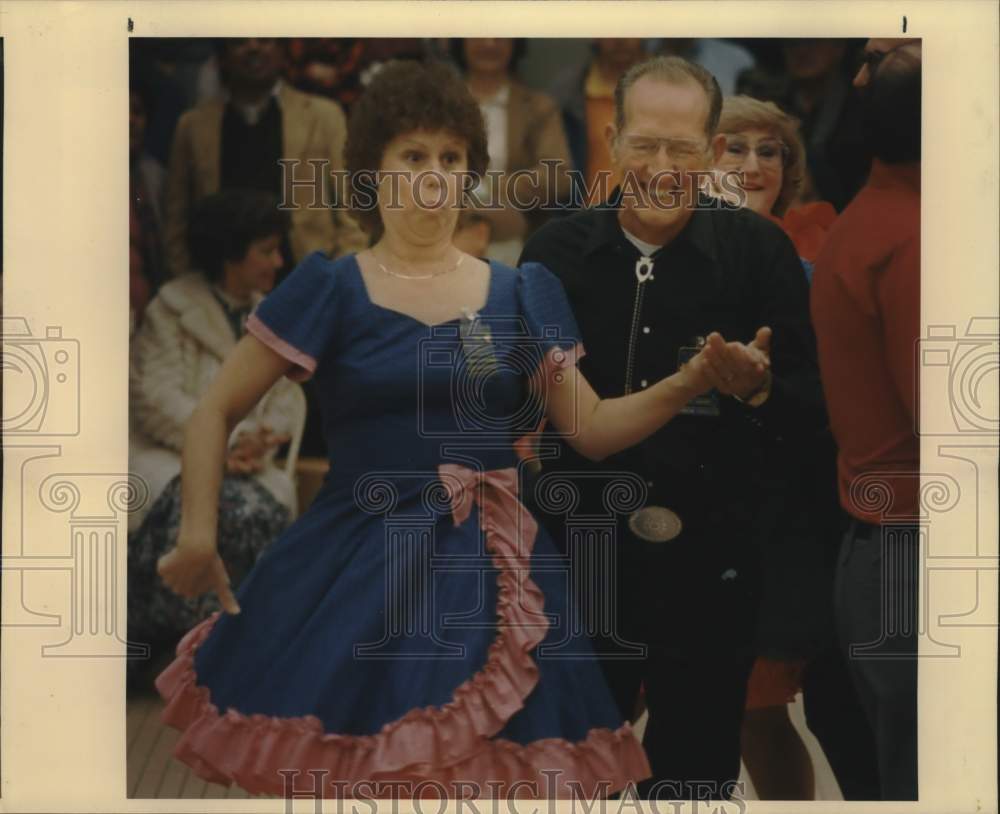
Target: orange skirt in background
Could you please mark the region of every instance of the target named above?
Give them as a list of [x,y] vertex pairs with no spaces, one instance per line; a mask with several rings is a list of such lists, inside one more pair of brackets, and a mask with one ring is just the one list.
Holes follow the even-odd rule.
[[758,657],[753,666],[747,689],[746,710],[753,710],[773,706],[782,706],[794,701],[795,696],[801,689],[803,672],[806,660],[780,660]]

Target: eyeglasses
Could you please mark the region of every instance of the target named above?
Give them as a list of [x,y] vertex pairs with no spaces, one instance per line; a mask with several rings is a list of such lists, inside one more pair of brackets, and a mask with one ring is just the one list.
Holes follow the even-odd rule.
[[706,142],[688,139],[670,138],[664,138],[627,134],[621,135],[621,141],[627,152],[638,158],[650,158],[659,154],[661,144],[665,149],[668,157],[681,161],[691,161],[706,151]]
[[723,160],[727,163],[743,165],[752,149],[755,154],[760,166],[773,169],[784,165],[790,153],[788,146],[783,142],[777,139],[767,139],[759,141],[756,145],[751,145],[745,138],[730,136],[726,136],[726,145]]

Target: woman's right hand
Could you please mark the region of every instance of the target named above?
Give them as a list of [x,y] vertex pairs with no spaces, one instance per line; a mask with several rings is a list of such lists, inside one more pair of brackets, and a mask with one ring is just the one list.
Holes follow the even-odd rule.
[[290,440],[291,435],[274,433],[269,425],[263,425],[255,430],[241,433],[227,455],[226,466],[228,474],[255,474],[263,470],[268,456],[271,452]]
[[263,470],[263,464],[259,458],[243,448],[237,448],[232,450],[227,454],[226,463],[226,473],[230,475],[250,475],[255,474]]
[[188,539],[182,536],[175,547],[158,561],[157,571],[166,585],[177,594],[186,598],[194,598],[209,592],[215,593],[224,611],[238,615],[240,608],[231,589],[228,574],[214,541],[199,541]]
[[709,357],[710,353],[706,346],[681,366],[679,371],[683,378],[684,386],[690,389],[695,396],[699,396],[713,389],[711,361]]

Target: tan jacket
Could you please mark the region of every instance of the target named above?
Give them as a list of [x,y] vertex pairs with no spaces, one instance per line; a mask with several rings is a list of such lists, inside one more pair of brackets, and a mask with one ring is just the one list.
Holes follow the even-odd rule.
[[[528,171],[533,174],[527,179],[523,176],[516,178],[516,194],[523,203],[535,199],[546,206],[569,200],[572,187],[570,174],[571,159],[560,110],[549,96],[512,80],[510,84],[507,108],[507,162],[500,188],[504,194],[497,199],[506,205],[501,209],[485,209],[481,211],[492,221],[494,241],[516,240],[518,244],[552,215],[537,208],[525,211],[514,205],[505,195],[511,192],[511,174],[520,171]],[[540,163],[544,159],[557,161],[554,171]],[[495,241],[491,246],[491,251],[497,251],[498,245]]]
[[[508,106],[507,149],[508,153],[507,172],[537,169],[539,174],[539,183],[534,189],[543,199],[546,193],[553,193],[560,198],[568,197],[570,189],[570,179],[568,171],[571,167],[571,157],[560,110],[552,98],[546,94],[529,88],[517,82],[511,82]],[[545,171],[540,163],[542,159],[554,159],[560,161],[554,187],[550,188]]]
[[[185,112],[180,118],[174,136],[166,182],[164,235],[167,269],[175,277],[190,270],[186,241],[187,223],[191,207],[200,198],[219,191],[220,181],[222,123],[226,103],[220,99],[213,99]],[[296,174],[297,179],[310,178],[314,168],[304,163],[310,159],[326,159],[330,170],[343,170],[343,152],[346,135],[345,115],[334,101],[299,91],[283,83],[278,93],[283,125],[283,158],[303,161]],[[294,194],[295,207],[291,212],[291,249],[296,263],[311,251],[321,250],[334,257],[360,250],[368,246],[368,238],[357,223],[343,209],[309,208],[314,192],[311,186],[296,187]],[[334,200],[328,175],[324,177],[328,201]]]
[[[149,501],[129,517],[129,531],[136,530],[152,504],[170,481],[180,472],[184,429],[200,398],[214,378],[236,341],[231,328],[207,281],[199,274],[188,273],[163,285],[146,310],[130,350],[130,426],[129,469],[145,480],[149,488]],[[234,429],[231,441],[242,432],[267,424],[278,434],[292,434],[296,410],[294,392],[299,386],[283,377],[269,390],[247,418]],[[256,478],[266,489],[295,514],[295,488],[285,473],[270,463]]]

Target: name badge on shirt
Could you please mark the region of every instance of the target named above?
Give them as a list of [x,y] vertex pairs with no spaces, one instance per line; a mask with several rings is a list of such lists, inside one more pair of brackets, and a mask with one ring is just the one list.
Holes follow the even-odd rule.
[[[697,416],[716,417],[720,416],[719,395],[714,389],[693,398],[680,412],[679,414]],[[704,341],[699,337],[700,342],[693,346],[679,347],[677,367],[678,370],[700,352]]]

